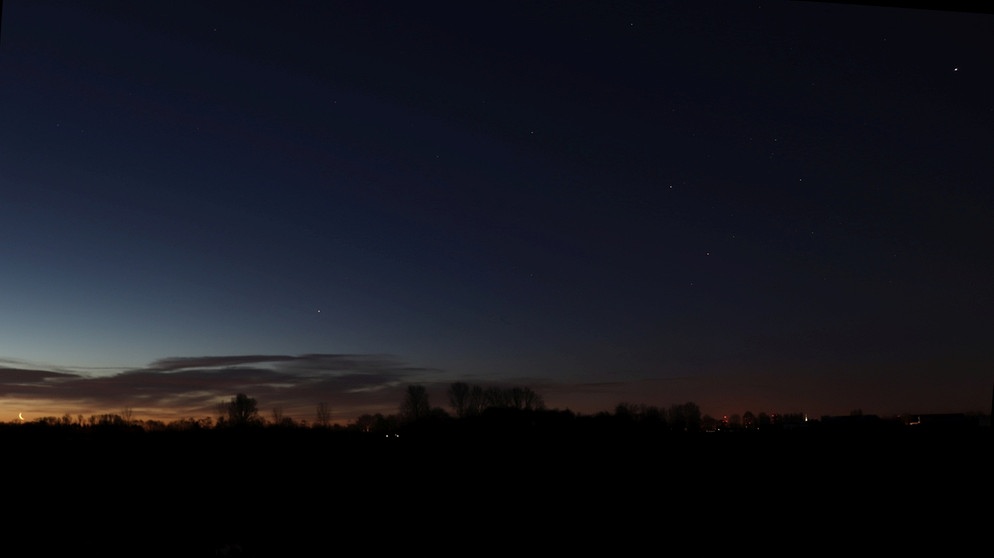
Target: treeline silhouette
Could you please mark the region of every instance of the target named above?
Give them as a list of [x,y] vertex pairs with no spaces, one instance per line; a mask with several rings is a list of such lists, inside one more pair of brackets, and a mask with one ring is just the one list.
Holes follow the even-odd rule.
[[419,384],[408,385],[395,414],[363,414],[345,424],[332,423],[331,407],[326,403],[317,403],[313,422],[286,417],[281,408],[273,408],[269,417],[264,416],[256,399],[241,393],[219,403],[214,417],[183,418],[169,422],[137,419],[129,408],[118,414],[47,416],[29,422],[7,423],[4,427],[16,426],[20,431],[105,432],[228,432],[283,433],[314,431],[323,435],[334,434],[344,439],[412,436],[421,439],[435,437],[506,436],[529,437],[641,438],[670,435],[799,432],[893,433],[913,431],[970,431],[990,426],[990,416],[978,414],[911,415],[885,418],[855,410],[845,416],[821,417],[812,421],[802,413],[771,414],[747,412],[718,419],[703,413],[698,405],[691,401],[663,407],[644,404],[620,403],[612,410],[589,415],[546,407],[543,396],[527,387],[483,386],[454,381],[446,392],[449,410],[431,404],[427,388]]
[[[537,537],[555,541],[555,547],[604,543],[615,549],[626,540],[652,543],[661,525],[680,532],[715,520],[715,514],[744,507],[782,528],[796,509],[833,509],[865,497],[865,486],[872,486],[873,498],[890,506],[917,505],[921,497],[948,501],[950,494],[981,494],[989,488],[990,429],[969,421],[954,428],[927,429],[857,413],[835,420],[803,422],[803,417],[757,416],[736,423],[710,420],[693,401],[661,407],[620,403],[613,411],[589,415],[547,408],[540,395],[526,388],[494,388],[455,383],[447,391],[450,412],[432,405],[424,386],[409,385],[396,413],[365,415],[343,425],[331,424],[329,406],[319,403],[313,422],[286,419],[278,410],[264,418],[257,400],[242,392],[217,405],[217,417],[163,422],[135,420],[130,411],[84,418],[70,415],[0,425],[0,472],[9,484],[45,494],[12,500],[24,529],[8,526],[8,542],[39,544],[51,555],[148,556],[287,556],[322,555],[360,545],[374,553],[397,539],[414,540],[439,530],[459,540],[511,545]],[[46,539],[39,542],[32,528],[39,521],[46,526]]]

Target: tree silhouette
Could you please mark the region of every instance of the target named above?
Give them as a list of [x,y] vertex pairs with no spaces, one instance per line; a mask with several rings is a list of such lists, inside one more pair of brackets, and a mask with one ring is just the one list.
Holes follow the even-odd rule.
[[226,415],[229,425],[236,426],[241,426],[253,424],[259,422],[258,408],[256,399],[248,397],[246,394],[239,393],[225,404],[225,409]]
[[393,415],[385,416],[380,413],[374,414],[364,414],[356,418],[351,426],[361,432],[368,433],[378,433],[376,434],[389,433],[395,431],[397,427],[397,416]]
[[625,402],[621,402],[616,405],[614,415],[615,421],[628,424],[636,421],[640,413],[639,405]]
[[404,400],[401,406],[399,413],[403,421],[412,422],[430,416],[431,410],[427,389],[421,385],[410,385],[407,389]]
[[478,385],[473,385],[470,391],[469,398],[469,402],[467,406],[467,415],[479,415],[486,407],[486,399],[483,387]]
[[517,409],[534,410],[542,410],[546,407],[542,396],[527,387],[514,387],[509,390],[509,396],[513,407]]
[[331,426],[331,411],[329,405],[324,402],[320,402],[317,407],[315,425],[324,428]]
[[508,392],[496,386],[489,386],[484,389],[484,408],[497,408],[502,409],[511,407],[511,400]]
[[699,406],[695,403],[691,402],[687,402],[683,404],[675,404],[670,407],[668,413],[668,422],[672,429],[676,431],[682,431],[695,432],[701,430],[702,421],[701,412]]
[[495,386],[484,388],[477,385],[471,386],[463,382],[455,382],[450,385],[448,393],[449,403],[458,419],[479,414],[488,409],[545,410],[544,398],[528,387],[517,387],[503,388]]
[[459,418],[464,418],[469,410],[470,396],[470,386],[464,382],[455,382],[450,385],[448,393],[449,402],[455,414]]

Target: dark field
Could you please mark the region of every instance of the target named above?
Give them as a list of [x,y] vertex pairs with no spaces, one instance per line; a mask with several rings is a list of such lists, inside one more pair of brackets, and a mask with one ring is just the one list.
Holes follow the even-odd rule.
[[15,556],[319,556],[366,554],[600,554],[697,552],[810,551],[833,554],[854,546],[883,554],[941,544],[945,555],[962,555],[990,531],[992,433],[988,427],[957,432],[715,433],[657,436],[612,433],[555,435],[422,433],[393,437],[303,429],[210,430],[189,432],[137,432],[15,428],[3,432],[2,451],[8,515],[5,537]]

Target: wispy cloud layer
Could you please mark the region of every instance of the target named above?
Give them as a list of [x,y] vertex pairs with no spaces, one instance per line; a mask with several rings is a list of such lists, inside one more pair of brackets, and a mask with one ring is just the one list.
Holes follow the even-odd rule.
[[431,382],[435,370],[407,366],[387,356],[371,355],[309,354],[298,356],[276,355],[215,356],[160,359],[143,368],[110,375],[91,375],[0,364],[0,395],[8,408],[14,402],[31,413],[59,416],[66,413],[84,415],[119,412],[129,408],[137,418],[173,419],[216,415],[217,405],[238,393],[245,393],[257,400],[263,413],[278,409],[286,416],[307,420],[313,419],[318,404],[327,404],[338,420],[344,421],[364,413],[393,413],[399,407],[406,384]]
[[459,381],[486,386],[527,386],[544,396],[551,407],[579,411],[608,410],[612,407],[602,402],[608,397],[612,403],[633,400],[623,394],[624,384],[565,384],[523,377],[490,381],[483,378],[467,378],[435,369],[409,365],[390,355],[346,354],[264,355],[260,354],[162,358],[138,369],[99,374],[83,369],[56,369],[14,360],[0,360],[0,420],[17,417],[20,412],[29,420],[45,416],[119,414],[127,410],[137,419],[174,420],[186,418],[217,417],[219,405],[240,392],[258,400],[260,412],[269,418],[277,408],[283,416],[308,421],[316,419],[318,405],[325,404],[331,409],[333,421],[345,424],[363,414],[392,414],[398,411],[408,384],[426,385],[434,407],[447,407],[446,392],[452,382]]

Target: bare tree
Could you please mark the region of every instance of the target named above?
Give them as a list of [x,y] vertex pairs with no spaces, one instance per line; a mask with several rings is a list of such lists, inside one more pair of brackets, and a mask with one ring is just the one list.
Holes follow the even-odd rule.
[[485,408],[507,408],[511,407],[511,398],[509,392],[496,386],[491,386],[484,389]]
[[277,406],[272,409],[272,423],[275,425],[281,425],[284,421],[284,412],[282,407]]
[[321,401],[317,406],[315,426],[316,425],[323,428],[328,428],[331,424],[331,410],[327,403]]
[[426,388],[421,385],[409,385],[406,392],[405,398],[401,406],[399,414],[403,420],[412,422],[427,417],[431,412],[428,393]]
[[454,412],[459,419],[465,417],[469,408],[470,386],[464,382],[455,382],[450,385],[448,395],[450,404]]
[[462,417],[479,414],[489,408],[527,410],[545,410],[545,404],[541,395],[527,387],[520,387],[502,388],[497,386],[483,387],[476,385],[471,386],[462,382],[457,382],[450,385],[448,394],[450,403],[457,417]]
[[514,399],[516,407],[520,409],[531,410],[545,410],[545,405],[544,400],[541,395],[535,392],[530,388],[526,387],[522,388],[513,388]]
[[257,401],[240,392],[225,404],[224,408],[229,425],[240,426],[258,423],[259,421]]
[[525,393],[524,388],[517,387],[513,387],[506,390],[509,407],[520,410],[525,407]]
[[625,402],[621,402],[616,405],[614,415],[615,419],[620,422],[629,423],[636,422],[640,416],[641,410],[640,406],[637,404]]
[[483,411],[487,406],[486,395],[482,386],[475,385],[470,389],[469,402],[467,409],[467,414],[473,415],[477,415],[483,412]]

